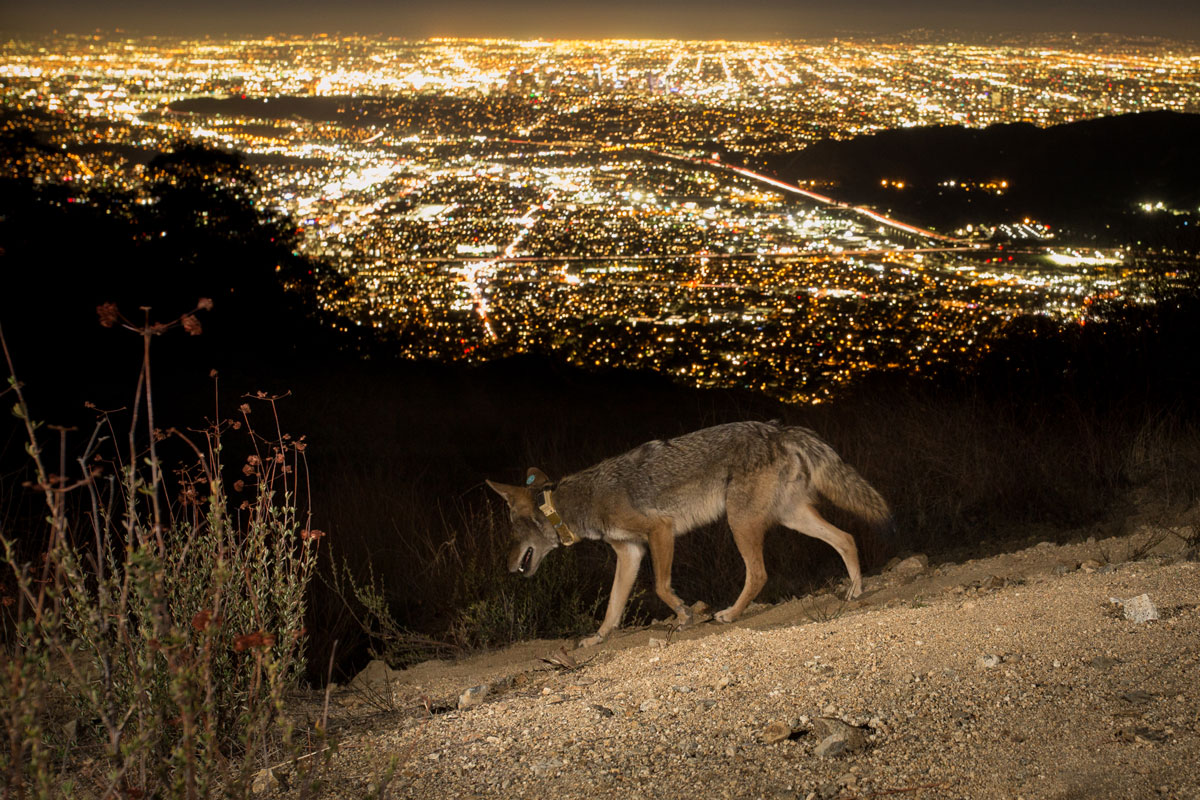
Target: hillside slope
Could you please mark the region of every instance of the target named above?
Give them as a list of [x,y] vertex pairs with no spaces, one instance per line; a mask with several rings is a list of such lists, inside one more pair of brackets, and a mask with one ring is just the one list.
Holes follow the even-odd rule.
[[[836,616],[840,604],[828,596],[757,608],[734,627],[706,625],[671,636],[663,625],[621,635],[594,652],[573,651],[581,666],[568,671],[539,660],[569,643],[539,641],[455,663],[431,662],[400,673],[376,667],[333,695],[341,747],[330,768],[333,793],[362,792],[375,785],[392,755],[400,764],[389,790],[400,797],[733,797],[866,798],[896,794],[924,798],[1200,797],[1200,683],[1200,564],[1180,558],[1184,528],[1060,546],[1044,542],[1015,553],[926,568],[910,563],[869,579],[865,596]],[[1159,621],[1131,622],[1110,599],[1146,595],[1156,604]],[[478,705],[456,709],[456,698],[471,686],[489,686]]]

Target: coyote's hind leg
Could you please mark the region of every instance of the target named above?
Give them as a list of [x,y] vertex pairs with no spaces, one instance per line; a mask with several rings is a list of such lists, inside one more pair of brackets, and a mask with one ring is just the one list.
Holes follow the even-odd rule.
[[793,507],[781,521],[785,526],[804,534],[828,543],[839,553],[847,569],[850,579],[850,587],[847,593],[847,601],[856,598],[862,593],[862,580],[857,547],[854,538],[848,533],[827,522],[809,503],[802,503]]

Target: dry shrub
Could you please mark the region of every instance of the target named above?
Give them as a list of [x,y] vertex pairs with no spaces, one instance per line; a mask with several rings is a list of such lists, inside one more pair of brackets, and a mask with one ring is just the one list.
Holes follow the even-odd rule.
[[[119,435],[114,413],[98,412],[98,421],[74,463],[67,462],[68,431],[60,428],[58,442],[46,443],[41,424],[33,420],[15,376],[8,380],[16,415],[24,422],[36,483],[31,487],[45,499],[46,527],[2,535],[10,594],[5,599],[9,634],[3,667],[8,693],[0,715],[2,796],[178,797],[249,796],[254,775],[273,764],[292,765],[298,794],[312,788],[316,760],[298,758],[323,737],[323,725],[299,731],[283,712],[283,698],[304,670],[306,593],[315,568],[320,532],[311,529],[297,501],[306,494],[305,444],[279,431],[273,397],[247,398],[236,420],[220,420],[193,434],[155,428],[150,342],[175,326],[197,335],[201,325],[192,313],[166,324],[130,323],[112,306],[102,306],[101,325],[125,327],[141,336],[143,359],[127,431]],[[230,493],[222,468],[223,440],[232,429],[247,437],[248,453]],[[159,451],[173,438],[192,456],[171,481],[165,475]],[[267,439],[254,432],[252,402],[269,411],[276,432]],[[62,734],[52,711],[66,702],[69,734]]]

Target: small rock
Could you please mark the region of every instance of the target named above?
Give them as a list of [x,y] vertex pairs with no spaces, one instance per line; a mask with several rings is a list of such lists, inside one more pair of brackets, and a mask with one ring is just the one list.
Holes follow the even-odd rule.
[[1141,726],[1128,726],[1118,730],[1115,734],[1118,739],[1125,742],[1134,742],[1144,744],[1154,744],[1166,742],[1169,738],[1164,731]]
[[716,686],[717,689],[725,689],[733,683],[733,678],[729,675],[724,675],[717,681]]
[[1081,569],[1086,572],[1093,572],[1100,569],[1102,565],[1100,562],[1093,559],[1087,559],[1081,563],[1080,568]]
[[1132,704],[1145,704],[1153,700],[1153,694],[1143,690],[1133,690],[1120,694],[1121,699]]
[[379,692],[387,690],[393,680],[399,676],[399,671],[391,669],[384,661],[376,659],[369,662],[367,666],[354,677],[347,686],[351,689]]
[[825,738],[818,744],[814,750],[814,754],[818,757],[823,758],[829,758],[837,756],[849,750],[849,739],[845,736],[841,734],[834,734]]
[[762,733],[762,738],[765,744],[775,744],[789,739],[793,732],[791,726],[784,722],[776,721],[769,724]]
[[656,637],[649,637],[648,642],[651,647],[656,648],[665,648],[668,644],[667,640],[662,638]]
[[980,657],[976,660],[979,667],[986,669],[992,669],[998,667],[1002,660],[1001,656],[993,654],[989,654]]
[[841,788],[835,782],[830,782],[822,785],[818,791],[818,797],[822,800],[833,800],[841,794]]
[[982,588],[989,590],[996,590],[1004,587],[1007,583],[1006,578],[996,575],[992,575],[983,581]]
[[717,704],[715,700],[707,699],[701,699],[696,702],[696,707],[701,710],[709,710],[713,708]]
[[1079,566],[1078,562],[1068,562],[1064,563],[1061,563],[1056,566],[1053,571],[1055,575],[1059,576],[1064,575],[1077,570]]
[[606,706],[596,704],[589,706],[603,717],[610,717],[614,716],[614,711]]
[[661,706],[660,701],[653,698],[644,700],[640,705],[638,710],[645,712],[656,710]]
[[251,790],[254,795],[263,795],[274,791],[279,785],[279,781],[272,770],[268,768],[260,770],[256,773],[251,786]]
[[1107,656],[1097,656],[1090,660],[1090,663],[1094,668],[1102,670],[1107,670],[1122,662],[1118,659]]
[[541,777],[549,774],[559,769],[563,766],[563,762],[555,757],[547,760],[536,762],[532,765],[531,769],[535,776]]
[[1156,607],[1147,593],[1122,601],[1125,619],[1138,623],[1142,623],[1160,619]]
[[461,709],[466,709],[481,704],[488,694],[490,690],[489,686],[485,684],[471,687],[465,690],[459,695],[457,708]]
[[814,754],[823,758],[831,757],[844,753],[852,752],[859,749],[865,745],[866,741],[863,731],[838,719],[829,717],[822,717],[814,721],[814,728],[818,734],[824,737],[814,750]]
[[564,702],[566,698],[561,694],[556,693],[545,696],[545,699],[548,704],[558,704]]
[[898,576],[914,576],[919,574],[927,568],[928,564],[928,557],[923,554],[918,554],[902,560],[894,565],[889,571],[890,574]]

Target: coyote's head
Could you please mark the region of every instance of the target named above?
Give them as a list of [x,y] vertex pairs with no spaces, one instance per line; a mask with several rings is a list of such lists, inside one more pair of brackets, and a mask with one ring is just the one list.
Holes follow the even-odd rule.
[[508,504],[512,526],[511,532],[514,542],[509,554],[508,563],[510,571],[528,577],[534,574],[544,556],[561,543],[552,524],[538,508],[536,496],[549,481],[545,474],[536,468],[529,468],[525,486],[514,486],[487,481],[488,486],[503,497]]

